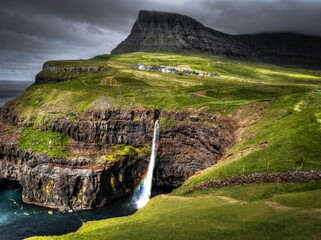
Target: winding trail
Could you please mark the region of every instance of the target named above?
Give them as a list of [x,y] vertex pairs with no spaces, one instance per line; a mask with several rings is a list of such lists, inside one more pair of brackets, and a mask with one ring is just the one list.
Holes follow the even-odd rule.
[[192,197],[179,196],[175,196],[165,194],[160,196],[161,198],[170,199],[186,201],[187,200],[191,200],[196,198],[198,199],[203,198],[217,198],[224,201],[229,204],[234,205],[239,204],[241,205],[248,204],[248,202],[237,199],[231,197],[218,195],[200,195]]

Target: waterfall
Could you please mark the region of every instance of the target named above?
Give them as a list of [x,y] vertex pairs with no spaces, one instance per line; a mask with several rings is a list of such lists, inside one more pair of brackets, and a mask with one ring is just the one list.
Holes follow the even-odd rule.
[[149,167],[148,165],[147,173],[140,183],[136,189],[133,197],[133,201],[134,201],[138,209],[144,207],[150,199],[151,195],[152,182],[153,174],[157,152],[159,133],[159,120],[155,120],[154,131],[152,147],[152,150],[150,158]]

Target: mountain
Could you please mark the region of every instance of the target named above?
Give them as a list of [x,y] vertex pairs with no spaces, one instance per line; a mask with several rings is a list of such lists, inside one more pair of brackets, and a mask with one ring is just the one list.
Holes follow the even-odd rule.
[[201,52],[213,54],[226,57],[248,60],[286,64],[293,64],[315,66],[320,66],[321,60],[321,38],[292,33],[266,33],[251,35],[229,35],[204,26],[199,22],[187,16],[174,13],[141,10],[139,15],[131,31],[130,35],[113,50],[111,54],[119,54],[133,52]]

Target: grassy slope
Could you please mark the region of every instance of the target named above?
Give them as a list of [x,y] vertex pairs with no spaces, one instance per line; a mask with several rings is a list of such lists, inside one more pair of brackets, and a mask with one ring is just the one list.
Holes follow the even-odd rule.
[[[117,56],[104,55],[96,57],[90,60],[72,61],[58,61],[48,62],[53,66],[107,66],[112,70],[102,73],[79,73],[76,80],[55,84],[46,84],[39,86],[33,86],[28,92],[17,99],[18,105],[15,110],[26,118],[34,119],[36,110],[39,119],[46,115],[65,114],[73,113],[78,114],[89,108],[96,108],[100,109],[109,108],[129,108],[134,105],[173,110],[173,109],[200,108],[206,106],[206,111],[215,112],[219,110],[226,111],[236,109],[241,105],[245,105],[257,100],[269,99],[293,93],[298,93],[315,89],[321,80],[320,72],[316,71],[312,72],[302,69],[287,69],[269,65],[236,62],[215,57],[206,57],[162,54],[135,53]],[[196,70],[221,73],[221,78],[207,78],[146,72],[129,69],[133,63],[143,63],[149,65],[157,65],[162,64],[170,66],[187,65]],[[55,77],[54,72],[49,74]]]
[[[267,109],[263,113],[258,122],[246,130],[243,134],[243,140],[239,142],[228,151],[227,158],[221,160],[218,164],[187,180],[181,188],[176,191],[177,194],[181,194],[192,189],[203,181],[226,178],[235,175],[247,174],[257,172],[267,172],[278,171],[282,172],[300,170],[307,171],[321,169],[321,150],[319,146],[321,139],[320,109],[321,103],[321,93],[311,92],[303,94],[298,94],[282,97],[273,101]],[[301,109],[297,109],[298,104],[302,103]],[[263,143],[268,143],[263,147],[259,146]]]
[[[185,194],[203,181],[228,177],[234,175],[270,171],[321,170],[321,151],[319,145],[321,141],[321,92],[315,91],[321,89],[321,72],[297,68],[284,68],[277,66],[255,63],[230,61],[219,57],[137,53],[118,56],[102,55],[89,60],[48,62],[53,66],[107,66],[112,69],[106,73],[88,74],[81,74],[74,80],[57,84],[46,84],[33,87],[16,100],[15,110],[28,119],[40,124],[44,118],[66,115],[71,117],[76,116],[89,109],[127,109],[136,106],[142,106],[167,110],[180,110],[185,109],[203,111],[211,113],[234,114],[243,119],[250,115],[257,121],[245,122],[241,140],[229,150],[220,163],[191,178],[170,197],[157,197],[150,202],[148,206],[132,216],[89,223],[85,224],[79,231],[62,239],[103,239],[107,236],[111,239],[231,239],[268,239],[272,238],[307,239],[320,238],[320,231],[317,227],[320,221],[319,210],[310,207],[320,208],[317,202],[310,199],[320,199],[320,182],[300,185],[276,184],[254,185],[208,191],[200,197],[198,192],[186,199]],[[197,70],[220,73],[220,78],[207,78],[146,72],[129,69],[133,63],[174,66],[181,65]],[[264,111],[256,111],[264,106]],[[281,207],[274,202],[286,205]],[[243,205],[240,200],[248,202]]]
[[31,239],[98,239],[216,239],[320,239],[321,233],[320,225],[321,191],[319,182],[304,184],[275,184],[253,185],[238,187],[228,187],[212,192],[195,193],[191,196],[181,197],[164,195],[158,196],[151,200],[148,205],[131,216],[90,222],[84,224],[77,232],[60,237],[40,237]]

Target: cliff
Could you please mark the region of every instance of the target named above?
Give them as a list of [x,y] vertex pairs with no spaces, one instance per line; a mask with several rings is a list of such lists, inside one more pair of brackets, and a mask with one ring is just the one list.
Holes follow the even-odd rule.
[[[153,185],[158,187],[175,188],[181,185],[185,180],[196,172],[204,169],[214,164],[234,141],[235,125],[231,119],[223,119],[207,114],[194,114],[187,112],[161,112],[144,108],[140,109],[108,111],[88,111],[73,121],[64,117],[47,118],[40,127],[41,131],[57,132],[72,139],[68,143],[69,157],[51,156],[44,153],[38,153],[31,150],[21,148],[22,137],[17,129],[34,127],[35,123],[27,121],[11,112],[9,103],[1,110],[1,134],[6,137],[0,142],[0,179],[18,180],[23,188],[23,202],[61,209],[60,211],[89,209],[106,205],[116,200],[133,193],[136,186],[143,177],[147,167],[150,150],[149,146],[151,142],[154,120],[160,117],[163,123],[159,145],[159,155],[156,165]],[[126,145],[130,151],[125,152]]]
[[174,13],[150,11],[140,11],[137,19],[132,28],[130,35],[113,50],[111,54],[118,54],[132,52],[200,52],[213,54],[221,56],[246,60],[250,60],[286,64],[298,64],[303,65],[318,66],[321,61],[321,38],[290,33],[271,33],[247,35],[230,35],[206,27],[197,21],[189,17]]
[[[9,108],[3,108],[1,112],[1,134],[3,138],[0,142],[0,179],[9,179],[19,181],[23,188],[23,202],[61,209],[61,211],[90,209],[108,204],[130,194],[143,176],[148,163],[149,149],[148,144],[151,140],[151,133],[154,120],[158,113],[150,110],[134,111],[124,111],[88,112],[74,122],[63,117],[48,119],[39,130],[32,130],[29,132],[40,131],[47,135],[45,130],[59,133],[63,136],[71,137],[67,144],[69,156],[52,156],[51,151],[38,153],[37,145],[44,144],[46,149],[55,148],[52,140],[42,142],[40,134],[40,139],[29,139],[31,134],[22,137],[21,129],[34,129],[34,122],[27,122],[22,118],[12,113]],[[32,142],[26,150],[21,144],[25,140]]]
[[123,156],[117,161],[105,164],[99,163],[94,164],[90,158],[84,159],[80,161],[73,161],[66,159],[55,157],[50,157],[44,154],[37,154],[30,151],[22,150],[15,144],[0,144],[0,179],[18,180],[23,189],[22,196],[22,200],[26,203],[34,204],[52,208],[57,208],[61,211],[90,209],[109,204],[131,193],[141,178],[146,164],[146,160],[133,155]]

